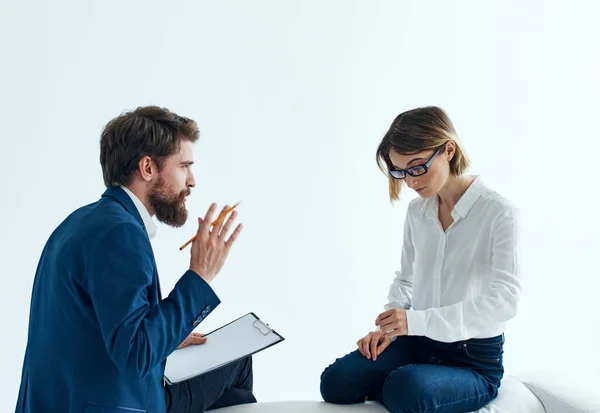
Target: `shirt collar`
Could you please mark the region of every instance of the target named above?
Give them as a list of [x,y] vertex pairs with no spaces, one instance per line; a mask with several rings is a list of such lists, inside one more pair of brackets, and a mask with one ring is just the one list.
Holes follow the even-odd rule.
[[153,239],[156,234],[157,228],[155,223],[147,209],[137,196],[125,186],[120,187],[129,195],[137,209],[142,219],[147,232],[149,237],[149,239]]
[[[458,217],[465,218],[468,213],[482,194],[485,187],[479,175],[474,176],[474,180],[453,208],[452,215],[455,219]],[[432,218],[437,218],[439,206],[439,200],[437,196],[435,196],[425,200],[422,205],[421,212]]]
[[463,195],[459,200],[455,206],[454,209],[463,219],[468,213],[483,193],[484,187],[483,183],[480,177],[478,175],[474,176],[474,180]]

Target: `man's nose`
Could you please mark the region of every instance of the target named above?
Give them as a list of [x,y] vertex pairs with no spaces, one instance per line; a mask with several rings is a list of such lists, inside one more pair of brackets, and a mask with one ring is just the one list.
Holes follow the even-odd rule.
[[195,178],[193,174],[193,173],[190,172],[188,177],[188,181],[187,186],[192,188],[196,186]]

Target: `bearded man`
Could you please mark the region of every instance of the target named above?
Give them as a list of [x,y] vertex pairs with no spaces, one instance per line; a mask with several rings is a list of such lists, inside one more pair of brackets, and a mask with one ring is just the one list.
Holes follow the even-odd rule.
[[192,331],[221,303],[210,284],[223,267],[231,248],[242,229],[241,223],[230,234],[236,213],[211,228],[217,205],[211,205],[204,218],[199,218],[196,238],[190,249],[190,266],[165,299],[161,293],[156,263],[150,241],[157,232],[153,217],[171,227],[181,227],[187,220],[186,199],[196,184],[191,168],[193,161],[193,145],[200,137],[196,123],[164,108],[149,106],[125,113],[111,120],[103,129],[100,141],[100,158],[106,190],[98,201],[75,210],[54,230],[43,249],[34,279],[29,318],[29,328],[16,413],[58,412],[65,413],[200,412],[230,405],[257,402],[252,393],[252,359],[247,358],[188,381],[169,386],[163,381],[166,358],[179,347],[204,343],[207,339]]

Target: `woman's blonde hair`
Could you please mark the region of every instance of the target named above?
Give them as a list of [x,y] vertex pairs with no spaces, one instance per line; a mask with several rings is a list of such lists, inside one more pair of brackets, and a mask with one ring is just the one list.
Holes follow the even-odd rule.
[[378,147],[376,157],[379,168],[388,176],[390,201],[399,200],[403,180],[398,180],[391,177],[388,172],[394,167],[389,156],[390,151],[393,150],[401,154],[414,154],[424,151],[442,149],[450,140],[456,144],[456,151],[450,162],[450,173],[454,175],[460,175],[468,169],[470,162],[463,148],[450,119],[443,109],[433,106],[411,109],[402,113],[395,118]]

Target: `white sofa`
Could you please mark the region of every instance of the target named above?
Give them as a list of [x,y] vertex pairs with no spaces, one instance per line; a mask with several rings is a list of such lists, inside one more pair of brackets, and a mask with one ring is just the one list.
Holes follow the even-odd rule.
[[[587,379],[579,377],[567,377],[545,372],[533,372],[516,376],[505,376],[497,398],[475,413],[600,413],[600,378],[593,383],[589,380],[597,378],[598,374],[586,375]],[[215,413],[334,413],[355,412],[386,413],[387,411],[382,405],[370,402],[363,404],[343,406],[325,403],[321,401],[286,401],[282,402],[270,402],[251,404],[231,407],[214,410]]]

